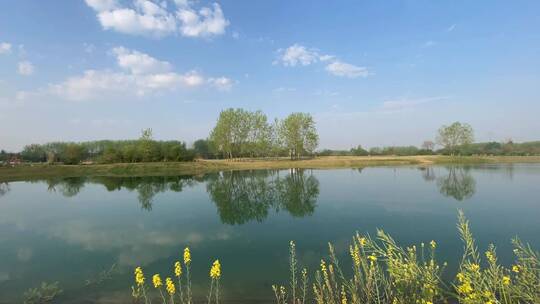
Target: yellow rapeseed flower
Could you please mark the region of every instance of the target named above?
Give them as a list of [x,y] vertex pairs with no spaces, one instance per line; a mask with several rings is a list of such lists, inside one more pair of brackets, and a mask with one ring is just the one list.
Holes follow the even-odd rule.
[[511,280],[509,276],[503,276],[502,281],[503,284],[506,285],[510,285],[511,281]]
[[135,281],[138,286],[142,286],[143,285],[145,280],[143,272],[141,267],[137,267],[135,270]]
[[361,239],[360,237],[360,244],[361,246],[365,246],[367,242],[366,239],[367,238],[362,237]]
[[341,293],[341,304],[347,304],[347,297],[344,286],[342,286]]
[[480,268],[481,267],[477,264],[474,264],[474,263],[470,265],[470,270],[475,272],[479,270]]
[[373,262],[377,261],[377,255],[376,257],[373,253],[372,255],[368,256],[369,257],[367,258]]
[[210,277],[213,279],[218,279],[221,275],[221,266],[219,260],[215,260],[210,270]]
[[184,250],[184,254],[183,256],[184,260],[184,264],[187,265],[189,265],[191,261],[191,256],[189,247],[186,247]]
[[159,274],[155,274],[152,279],[154,287],[156,288],[160,288],[163,284]]
[[436,248],[437,245],[435,241],[433,239],[430,243],[430,244],[433,249]]
[[355,266],[359,266],[360,264],[360,253],[359,248],[357,244],[354,245],[356,246],[350,246],[350,253],[353,260]]
[[179,261],[176,261],[174,265],[174,272],[176,277],[180,277],[182,273],[182,269],[181,264]]
[[512,271],[516,273],[519,273],[520,269],[519,270],[519,266],[515,265],[512,267]]
[[493,263],[495,262],[495,257],[491,251],[486,251],[486,253],[485,254],[488,260]]
[[458,292],[464,294],[468,294],[472,292],[473,290],[473,289],[469,282],[464,282],[463,284],[458,286]]
[[174,295],[176,290],[175,291],[175,286],[171,278],[167,277],[169,278],[166,278],[166,289],[170,296]]

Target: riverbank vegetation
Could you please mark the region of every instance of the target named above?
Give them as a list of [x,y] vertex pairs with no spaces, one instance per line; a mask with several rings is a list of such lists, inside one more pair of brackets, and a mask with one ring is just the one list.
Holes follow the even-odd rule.
[[[378,230],[376,238],[372,238],[368,235],[355,234],[349,247],[351,271],[342,268],[333,245],[329,244],[329,257],[320,261],[320,268],[314,272],[313,278],[309,277],[307,269],[299,270],[294,243],[290,243],[290,282],[286,285],[273,285],[277,304],[314,302],[318,304],[365,304],[380,304],[384,303],[401,304],[419,303],[423,304],[444,303],[479,304],[495,304],[540,303],[540,263],[539,254],[528,245],[523,244],[518,238],[513,239],[515,262],[509,268],[498,263],[496,249],[492,243],[482,254],[476,244],[468,221],[460,210],[457,227],[463,243],[463,254],[454,280],[448,282],[442,279],[447,265],[438,261],[436,253],[437,241],[432,241],[405,248],[398,246],[394,239],[382,230]],[[305,288],[311,283],[311,288]]]
[[155,140],[151,129],[142,130],[140,138],[133,140],[105,140],[82,142],[54,142],[43,144],[31,144],[24,147],[22,151],[10,153],[0,150],[0,164],[15,166],[24,163],[39,163],[72,165],[83,164],[97,164],[165,162],[188,162],[197,159],[227,159],[231,160],[264,158],[269,159],[287,157],[291,159],[301,159],[306,157],[327,156],[413,156],[417,155],[484,156],[523,156],[540,155],[540,141],[520,143],[515,143],[510,139],[502,143],[496,142],[474,143],[474,131],[470,125],[457,122],[447,126],[442,126],[437,132],[435,141],[426,140],[419,146],[393,146],[364,148],[358,145],[348,150],[333,150],[327,149],[317,150],[319,143],[319,137],[313,117],[307,113],[292,113],[282,120],[276,119],[270,121],[262,111],[249,111],[242,109],[226,109],[221,112],[214,127],[210,132],[208,138],[196,140],[190,147],[182,140]]
[[158,176],[197,175],[221,171],[238,170],[281,169],[297,168],[304,169],[365,168],[363,167],[378,166],[413,165],[424,166],[435,164],[448,165],[454,164],[467,165],[497,163],[540,163],[540,156],[470,156],[466,157],[435,155],[427,156],[367,156],[363,157],[345,156],[336,157],[332,156],[297,160],[291,160],[287,157],[282,158],[260,159],[244,158],[233,161],[223,160],[199,160],[191,162],[162,162],[73,165],[25,164],[0,168],[0,182],[4,182],[57,177],[110,176]]
[[[375,238],[357,233],[353,237],[349,247],[350,270],[345,269],[338,259],[335,247],[329,243],[329,256],[321,260],[317,270],[310,271],[297,259],[296,244],[290,241],[289,262],[290,276],[288,284],[272,285],[276,304],[314,303],[321,304],[422,304],[445,303],[476,304],[497,304],[540,303],[540,255],[527,244],[522,243],[518,238],[512,239],[514,258],[513,265],[505,266],[498,263],[496,248],[492,243],[482,253],[477,246],[468,221],[460,210],[457,228],[463,243],[463,254],[454,279],[449,281],[442,278],[448,265],[437,260],[437,251],[438,243],[434,240],[405,248],[398,245],[394,239],[382,230],[378,230]],[[164,286],[160,273],[154,275],[150,284],[139,266],[135,270],[132,294],[137,303],[146,303],[194,303],[190,288],[189,268],[191,264],[191,256],[188,248],[185,248],[183,264],[177,260]],[[221,265],[217,259],[209,268],[209,291],[206,303],[219,303],[219,281],[221,277]],[[186,274],[182,275],[185,267]]]

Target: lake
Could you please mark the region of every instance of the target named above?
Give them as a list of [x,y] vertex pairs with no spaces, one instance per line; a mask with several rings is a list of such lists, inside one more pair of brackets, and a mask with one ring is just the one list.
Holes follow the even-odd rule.
[[340,253],[344,264],[348,265],[347,252],[350,238],[357,231],[374,235],[377,228],[382,228],[403,245],[426,243],[433,239],[438,242],[438,259],[449,263],[447,276],[451,277],[462,252],[456,228],[457,210],[462,209],[470,220],[481,251],[492,241],[496,244],[501,261],[506,264],[512,261],[511,238],[517,235],[538,250],[540,243],[540,164],[502,164],[496,165],[413,167],[376,167],[360,169],[320,170],[266,170],[226,172],[196,176],[158,177],[98,177],[55,179],[22,182],[0,183],[0,303],[20,302],[23,292],[44,282],[58,281],[64,292],[58,303],[130,303],[134,267],[142,266],[148,278],[155,273],[171,277],[174,261],[179,260],[185,246],[191,247],[194,293],[201,298],[208,287],[208,270],[213,260],[219,258],[222,265],[222,297],[229,303],[273,302],[272,284],[286,284],[288,277],[288,242],[295,239],[300,263],[313,269],[327,253],[327,243],[332,242]]

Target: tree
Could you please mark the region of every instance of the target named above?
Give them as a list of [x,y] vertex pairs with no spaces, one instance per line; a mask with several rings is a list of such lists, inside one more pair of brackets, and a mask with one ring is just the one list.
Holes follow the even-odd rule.
[[141,130],[141,136],[139,139],[138,147],[138,151],[140,154],[140,158],[143,162],[160,161],[159,148],[153,139],[153,133],[151,128]]
[[267,118],[261,111],[251,112],[241,109],[234,109],[230,108],[221,112],[215,127],[211,132],[209,139],[216,151],[224,154],[227,158],[231,158],[239,156],[259,156],[268,154],[272,141],[272,129],[268,123]]
[[24,147],[23,151],[21,152],[21,156],[25,161],[36,162],[42,162],[46,161],[47,157],[47,152],[43,146],[38,144],[32,144]]
[[427,140],[422,143],[422,149],[430,151],[434,151],[433,150],[435,146],[434,142],[430,140]]
[[63,162],[68,165],[79,164],[84,156],[84,152],[83,147],[77,144],[72,143],[67,145],[66,145],[63,152]]
[[238,119],[236,119],[239,109],[236,110],[231,108],[223,111],[222,110],[220,114],[216,125],[210,134],[210,139],[214,144],[214,148],[218,151],[224,153],[226,157],[233,158],[233,147],[235,146],[236,132],[235,128],[237,124]]
[[194,152],[197,157],[205,158],[209,158],[210,156],[210,145],[209,140],[205,139],[197,139],[193,144],[193,148]]
[[367,150],[363,149],[361,145],[359,145],[355,148],[351,148],[350,152],[351,152],[352,155],[357,156],[366,156],[370,153]]
[[288,149],[291,158],[298,158],[305,153],[312,153],[317,146],[319,138],[317,132],[314,121],[311,115],[307,113],[292,113],[281,122],[279,126],[279,136],[284,147]]
[[438,130],[437,143],[441,145],[448,151],[453,155],[459,145],[464,145],[470,144],[474,141],[474,136],[472,127],[468,124],[463,124],[459,122],[455,122],[449,126],[444,125]]

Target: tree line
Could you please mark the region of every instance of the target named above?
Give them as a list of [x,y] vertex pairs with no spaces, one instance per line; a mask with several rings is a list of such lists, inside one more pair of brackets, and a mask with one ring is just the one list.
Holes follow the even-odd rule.
[[228,109],[221,112],[215,125],[208,138],[195,141],[192,147],[187,147],[185,142],[176,140],[160,141],[154,139],[152,129],[145,129],[141,131],[141,136],[135,140],[108,140],[81,142],[55,142],[43,144],[33,144],[25,146],[20,153],[8,153],[4,151],[0,151],[0,162],[8,162],[13,158],[20,157],[23,161],[71,164],[79,164],[83,162],[116,163],[158,162],[177,161],[191,161],[196,158],[224,158],[286,156],[297,158],[312,154],[318,145],[318,136],[313,118],[309,113],[294,113],[281,120],[276,119],[270,123],[266,115],[260,111],[249,111],[242,109]]
[[229,108],[221,112],[214,127],[207,138],[196,140],[190,148],[185,142],[177,140],[161,141],[155,140],[151,129],[142,130],[140,138],[133,140],[105,140],[76,143],[70,142],[57,142],[27,145],[20,153],[9,153],[0,149],[0,164],[17,158],[27,162],[39,162],[77,164],[82,162],[121,163],[183,161],[191,161],[197,158],[211,159],[216,158],[228,159],[262,157],[288,157],[296,159],[306,156],[360,156],[395,155],[402,156],[438,154],[447,155],[540,155],[540,141],[519,143],[508,140],[503,143],[496,142],[474,143],[474,130],[470,125],[458,122],[443,126],[438,130],[435,140],[425,140],[420,147],[408,146],[373,147],[368,150],[359,145],[349,150],[333,150],[327,149],[316,151],[319,139],[314,118],[309,113],[293,113],[282,119],[269,120],[263,112]]
[[123,162],[127,163],[144,162],[179,161],[190,161],[194,159],[195,155],[193,149],[188,149],[185,142],[179,141],[157,141],[152,138],[152,129],[142,130],[140,138],[136,140],[105,140],[76,143],[56,142],[44,144],[32,144],[24,147],[20,154],[21,158],[25,161],[32,162],[46,162],[51,163],[78,164],[84,161],[88,161],[104,163],[118,163]]

